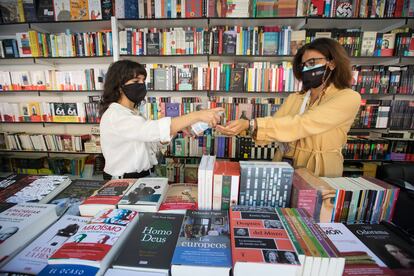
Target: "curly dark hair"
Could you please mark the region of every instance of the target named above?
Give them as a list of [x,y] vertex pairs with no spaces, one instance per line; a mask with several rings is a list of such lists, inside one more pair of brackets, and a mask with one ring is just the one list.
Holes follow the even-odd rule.
[[333,83],[337,88],[342,89],[349,88],[351,87],[352,77],[351,63],[346,51],[337,41],[329,38],[318,38],[310,43],[306,44],[300,48],[294,57],[293,62],[293,71],[294,75],[298,80],[302,80],[302,57],[307,50],[314,50],[319,52],[323,55],[329,60],[335,64],[335,68],[332,72],[330,77],[327,81],[327,85]]
[[100,117],[105,112],[111,103],[118,101],[121,95],[120,93],[120,89],[123,84],[139,75],[143,75],[147,78],[147,73],[145,67],[139,63],[129,60],[122,60],[112,63],[109,67],[105,79],[103,95],[100,104]]

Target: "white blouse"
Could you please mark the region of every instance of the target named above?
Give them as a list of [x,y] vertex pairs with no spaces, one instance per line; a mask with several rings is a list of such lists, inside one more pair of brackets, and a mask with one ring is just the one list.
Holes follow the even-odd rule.
[[141,172],[149,169],[157,164],[156,153],[160,141],[164,143],[170,141],[170,133],[171,117],[165,117],[158,120],[148,120],[139,114],[117,103],[112,103],[102,116],[100,124],[100,135],[102,152],[105,159],[105,166],[104,171],[113,176],[121,176],[125,173]]

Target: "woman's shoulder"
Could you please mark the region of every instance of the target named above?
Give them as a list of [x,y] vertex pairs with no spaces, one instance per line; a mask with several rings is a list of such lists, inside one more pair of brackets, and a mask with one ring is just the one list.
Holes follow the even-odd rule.
[[334,94],[338,97],[340,97],[341,100],[347,100],[356,101],[360,102],[361,98],[361,97],[360,93],[357,92],[350,88],[339,89],[335,87],[334,89],[335,89],[337,93]]

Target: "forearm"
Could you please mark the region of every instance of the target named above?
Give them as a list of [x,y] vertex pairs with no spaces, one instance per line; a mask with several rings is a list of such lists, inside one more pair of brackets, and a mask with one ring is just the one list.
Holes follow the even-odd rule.
[[170,133],[173,137],[174,136],[180,131],[186,128],[199,121],[200,121],[199,114],[198,112],[193,112],[191,113],[177,117],[171,119]]

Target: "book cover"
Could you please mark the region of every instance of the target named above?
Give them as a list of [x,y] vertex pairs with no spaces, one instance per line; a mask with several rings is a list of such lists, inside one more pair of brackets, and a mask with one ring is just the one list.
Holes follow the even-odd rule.
[[226,54],[232,55],[236,54],[236,47],[237,33],[234,31],[225,31],[223,34],[223,53]]
[[19,18],[17,1],[13,0],[2,0],[0,4],[0,14],[2,19],[2,23],[10,23],[19,22]]
[[263,54],[266,55],[277,55],[278,53],[278,33],[276,32],[264,32],[263,35],[264,42],[263,43]]
[[125,19],[138,19],[138,1],[136,0],[123,0],[125,1],[124,4],[126,8],[125,9]]
[[48,260],[48,264],[73,264],[88,265],[102,268],[100,263],[101,263],[127,228],[128,225],[132,223],[138,214],[137,212],[124,209],[108,209],[100,212],[87,224],[79,228],[76,234],[69,238]]
[[37,0],[39,1],[35,1],[36,7],[37,17],[39,21],[54,21],[54,7],[53,0]]
[[172,103],[169,102],[165,103],[165,116],[168,117],[178,117],[180,114],[180,103]]
[[244,83],[244,79],[245,69],[243,68],[233,68],[232,67],[231,72],[230,89],[228,90],[235,92],[243,92],[245,87]]
[[159,211],[178,210],[197,210],[197,204],[198,186],[195,182],[194,184],[190,183],[174,183],[170,184],[166,195],[161,205],[160,206]]
[[335,2],[335,6],[334,8],[335,14],[332,15],[332,17],[348,18],[352,17],[353,13],[353,9],[352,2],[354,1],[348,0],[336,0]]
[[96,191],[88,198],[84,201],[82,205],[95,204],[108,204],[113,205],[118,204],[119,201],[125,193],[136,181],[136,179],[121,179],[117,180],[111,180],[106,183],[102,188]]
[[381,52],[381,56],[393,56],[394,50],[396,33],[384,33],[382,37]]
[[70,6],[71,20],[89,20],[89,13],[88,4],[88,0],[70,0]]
[[70,21],[71,19],[71,14],[70,12],[71,4],[70,0],[54,0],[54,7],[55,21]]
[[147,55],[156,55],[156,56],[160,55],[160,33],[159,33],[149,32],[146,37]]
[[119,208],[124,208],[133,209],[139,211],[157,211],[165,195],[168,188],[168,178],[152,178],[141,178],[136,181],[125,194],[121,199],[118,204]]
[[361,56],[372,56],[374,55],[375,47],[376,42],[377,32],[365,31],[363,34],[362,44],[361,49]]
[[[172,261],[172,273],[178,266],[191,266],[218,267],[231,268],[231,260],[229,224],[227,212],[223,211],[204,211],[188,210],[184,219],[174,253]],[[193,256],[199,256],[196,258]]]
[[92,20],[98,20],[102,19],[101,1],[102,0],[89,0],[88,5],[89,15],[89,19]]
[[5,266],[0,269],[1,272],[34,274],[37,275],[42,269],[46,267],[48,258],[68,239],[72,236],[75,235],[79,228],[86,224],[90,219],[76,216],[65,215],[52,225],[42,234],[32,242],[14,257]]
[[114,15],[113,10],[113,1],[111,0],[101,0],[102,20],[103,19],[109,19]]
[[167,80],[168,70],[164,68],[157,68],[153,70],[154,74],[154,90],[159,91],[166,91],[168,86]]
[[55,275],[70,276],[89,275],[96,275],[99,270],[98,268],[89,266],[81,265],[74,265],[67,264],[63,265],[48,265],[37,275],[40,276],[46,276]]
[[79,206],[85,200],[90,196],[97,190],[101,188],[107,181],[90,180],[78,179],[72,182],[69,186],[48,202],[48,203],[57,205],[64,209],[69,208],[65,211],[67,215],[73,215],[77,216],[80,215]]
[[292,201],[291,206],[295,208],[304,208],[313,218],[317,222],[331,222],[332,215],[334,210],[334,205],[336,198],[336,190],[334,189],[327,183],[318,177],[314,176],[308,169],[298,169],[294,172],[292,184]]
[[0,264],[13,254],[17,250],[22,247],[28,242],[45,229],[58,218],[55,205],[32,203],[24,203],[13,206],[0,214]]
[[295,55],[300,48],[305,45],[306,37],[306,30],[297,30],[291,32],[290,49],[290,53],[291,55]]
[[21,180],[17,183],[12,186],[10,190],[8,189],[1,194],[6,194],[10,195],[11,191],[15,193],[7,198],[6,202],[18,204],[28,202],[40,202],[42,203],[47,202],[50,197],[60,189],[66,187],[70,182],[69,176],[47,175],[43,176],[40,175],[28,176]]
[[23,0],[24,17],[26,22],[36,22],[37,20],[36,14],[35,1],[33,0]]
[[3,46],[4,56],[6,58],[15,58],[19,57],[19,54],[17,42],[15,39],[4,39],[1,41]]
[[193,88],[192,69],[193,68],[178,68],[178,90],[192,90]]
[[[258,262],[275,263],[298,264],[297,255],[284,227],[275,209],[271,207],[264,207],[244,206],[236,205],[231,208],[230,213],[232,237],[233,262]],[[290,261],[277,251],[290,251],[294,256]],[[269,254],[272,249],[276,255]]]
[[16,38],[19,50],[19,56],[22,57],[31,57],[32,55],[30,44],[29,35],[27,32],[22,32],[24,33],[16,33]]
[[149,272],[164,271],[168,272],[183,220],[184,215],[173,214],[141,213],[139,216],[139,222],[130,233],[128,237],[126,246],[122,248],[121,253],[113,263],[113,268],[123,268],[131,270],[145,271]]
[[405,238],[393,231],[389,228],[382,224],[374,224],[370,225],[366,224],[355,224],[353,225],[347,225],[348,229],[372,251],[388,267],[392,269],[401,269],[405,270],[407,269],[414,272],[414,245],[408,237]]

